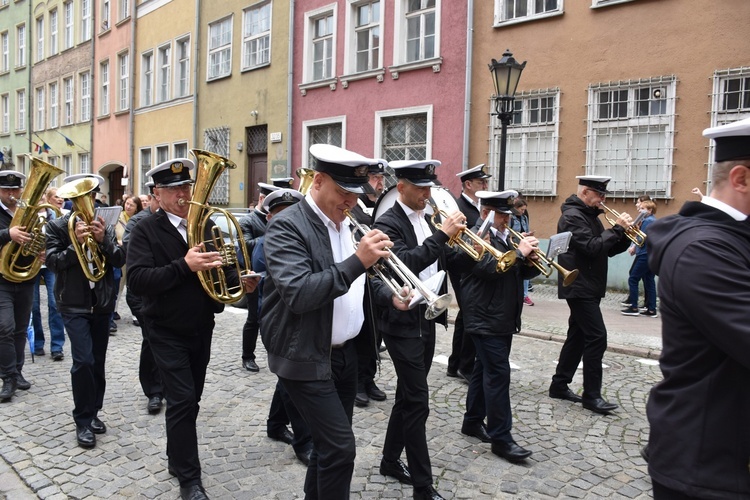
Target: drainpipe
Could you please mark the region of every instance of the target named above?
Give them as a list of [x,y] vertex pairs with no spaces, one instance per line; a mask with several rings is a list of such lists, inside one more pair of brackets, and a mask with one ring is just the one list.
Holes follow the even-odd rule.
[[293,69],[294,67],[293,63],[294,59],[293,55],[294,35],[294,22],[295,0],[290,0],[289,38],[288,55],[288,80],[287,129],[287,141],[286,145],[287,155],[287,176],[292,176],[292,135],[293,127],[292,118],[293,106],[292,102],[294,90],[293,79],[294,73]]
[[192,140],[193,148],[198,147],[197,143],[198,113],[198,101],[199,97],[198,92],[198,77],[200,62],[200,53],[198,49],[200,36],[200,0],[195,0],[195,21],[194,32],[195,34],[191,42],[194,50],[194,68],[193,85],[194,89],[193,112],[193,135]]
[[466,70],[465,97],[464,121],[463,142],[463,152],[462,167],[464,170],[468,168],[469,152],[470,125],[471,111],[471,93],[473,57],[473,0],[467,0],[467,25]]
[[[136,169],[135,168],[134,119],[134,108],[135,100],[134,96],[135,88],[135,61],[137,56],[135,52],[136,48],[136,10],[134,4],[129,4],[131,11],[131,22],[130,51],[129,72],[130,76],[129,103],[129,112],[128,116],[129,124],[129,130],[128,134],[129,140],[129,156],[128,160],[129,170],[128,176],[129,182],[128,187],[133,194],[137,192],[134,178]],[[143,184],[143,180],[139,176],[140,183]]]

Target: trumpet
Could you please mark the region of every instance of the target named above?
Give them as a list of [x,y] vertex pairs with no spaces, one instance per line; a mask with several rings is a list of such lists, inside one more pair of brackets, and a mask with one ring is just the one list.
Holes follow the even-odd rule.
[[[454,236],[450,238],[447,244],[452,247],[456,246],[465,252],[475,260],[480,260],[486,252],[490,253],[497,261],[497,272],[506,272],[512,267],[516,260],[516,251],[510,251],[503,253],[498,250],[475,233],[468,228],[466,228],[457,232]],[[432,207],[433,213],[430,219],[431,224],[438,230],[442,229],[442,224],[435,219],[439,215],[443,218],[447,217],[446,212],[440,210],[432,200],[428,199],[427,203]],[[470,242],[463,239],[464,234],[470,241]],[[474,245],[478,246],[480,250],[476,250]]]
[[[635,225],[632,225],[625,229],[625,234],[628,239],[638,247],[642,247],[645,243],[647,235],[643,232]],[[615,219],[610,218],[609,216],[605,216],[608,222],[614,227],[616,224],[616,219],[620,217],[620,213],[606,206],[604,203],[600,202],[601,207],[614,217]]]
[[[563,267],[553,259],[549,259],[545,253],[536,247],[533,252],[538,256],[538,261],[532,261],[535,267],[537,267],[545,277],[549,277],[552,273],[554,267],[563,277],[563,286],[566,287],[573,283],[580,272],[576,269],[569,271]],[[506,226],[511,235],[520,241],[520,240],[524,239],[524,236],[511,228],[510,226]],[[512,241],[514,247],[518,249],[518,244],[514,241]]]
[[[406,303],[412,290],[418,291],[425,299],[427,306],[424,319],[431,320],[441,315],[448,307],[453,299],[449,293],[439,296],[430,290],[390,249],[388,257],[372,266],[372,270],[390,289],[402,302]],[[348,209],[343,212],[352,222],[356,230],[362,237],[371,230],[367,225],[359,223]],[[393,278],[387,275],[385,265],[400,279],[409,292],[404,297],[401,285]]]

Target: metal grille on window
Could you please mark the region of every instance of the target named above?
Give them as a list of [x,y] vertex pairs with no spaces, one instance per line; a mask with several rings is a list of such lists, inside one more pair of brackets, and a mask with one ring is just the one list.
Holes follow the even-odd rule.
[[[308,145],[321,144],[330,144],[338,147],[342,147],[342,123],[333,123],[331,124],[320,125],[308,127]],[[307,151],[308,159],[307,164],[311,169],[314,164],[314,158],[310,155]]]
[[[396,116],[383,119],[382,124],[383,135],[381,148],[385,160],[389,162],[396,160],[426,160],[427,148],[427,114],[422,114]],[[386,167],[385,187],[390,187],[396,183],[392,167]]]
[[645,194],[658,198],[671,198],[673,160],[675,104],[677,80],[675,76],[662,76],[647,79],[602,83],[589,86],[586,174],[612,176],[609,188],[614,197],[632,198]]
[[[204,130],[204,149],[222,156],[229,159],[229,149],[230,131],[229,127],[218,127]],[[218,179],[212,192],[208,200],[210,204],[227,205],[229,202],[229,171],[225,170]]]
[[265,125],[249,127],[247,131],[247,154],[258,154],[267,152],[268,148],[267,126]]

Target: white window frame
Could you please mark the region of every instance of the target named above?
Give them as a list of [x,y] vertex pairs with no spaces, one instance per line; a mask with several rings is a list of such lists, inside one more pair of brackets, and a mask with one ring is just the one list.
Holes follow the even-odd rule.
[[9,53],[10,47],[10,37],[7,30],[0,33],[0,73],[4,73],[10,71],[10,57]]
[[39,62],[44,60],[45,56],[45,40],[44,19],[43,15],[36,19],[36,47],[35,62]]
[[169,157],[170,153],[170,144],[159,144],[155,146],[155,156],[156,166],[170,159]]
[[309,147],[313,144],[310,144],[310,129],[316,127],[338,125],[341,127],[341,147],[346,149],[347,133],[347,115],[340,115],[323,118],[303,121],[302,126],[302,151],[304,152],[302,156],[302,166],[306,168],[313,168],[310,162]]
[[49,128],[57,128],[59,125],[59,87],[57,82],[51,82],[49,85]]
[[[345,22],[347,43],[345,44],[344,75],[363,75],[368,76],[374,73],[383,74],[383,57],[384,45],[383,41],[385,9],[385,0],[349,0]],[[373,35],[374,29],[379,33],[377,47],[378,54],[375,66],[364,69],[359,69],[357,64],[358,58],[358,34],[363,31],[368,32],[368,61],[372,60],[372,51],[374,50]],[[357,26],[359,9],[369,4],[371,8],[374,3],[378,3],[378,21],[369,23],[360,27]]]
[[184,97],[190,95],[191,55],[190,51],[191,49],[190,36],[184,36],[176,40],[175,45],[175,58],[176,72],[174,86],[175,84],[174,94],[176,98]]
[[16,68],[26,67],[26,26],[24,22],[16,26],[16,48],[17,46],[16,55]]
[[[207,81],[223,78],[231,75],[232,69],[232,51],[233,45],[232,41],[233,31],[233,15],[231,15],[208,24],[207,42],[208,52],[206,74]],[[218,32],[214,35],[212,32],[214,28],[218,28]]]
[[[505,184],[504,188],[517,189],[527,196],[557,196],[559,164],[559,124],[560,92],[559,88],[519,92],[514,102],[514,115],[507,129]],[[491,112],[489,170],[496,179],[498,174],[502,134],[502,123],[494,113],[496,102],[490,101]]]
[[99,112],[99,116],[107,116],[110,112],[110,65],[109,58],[100,62],[99,67],[99,99],[100,105]]
[[118,22],[119,22],[130,17],[130,5],[129,0],[118,0]]
[[635,0],[592,0],[592,8],[604,7],[606,6],[623,3],[628,3],[633,1]]
[[172,158],[185,158],[189,157],[188,141],[185,141],[174,142],[172,147],[173,151]]
[[63,78],[63,96],[64,104],[62,116],[62,125],[64,126],[74,124],[75,108],[74,110],[75,88],[75,82],[73,76]]
[[426,139],[425,158],[428,159],[432,158],[433,140],[433,105],[425,105],[406,108],[401,108],[377,111],[375,112],[374,135],[374,157],[379,158],[385,158],[385,153],[382,146],[384,129],[383,128],[383,119],[412,115],[426,114]]
[[74,9],[73,0],[63,3],[64,17],[64,29],[63,50],[64,50],[74,47],[74,35],[75,31],[74,27],[75,23]]
[[80,88],[80,122],[86,122],[91,120],[91,115],[92,111],[91,106],[91,89],[92,81],[91,74],[88,70],[79,74]]
[[157,82],[156,83],[156,103],[166,102],[171,99],[171,77],[172,55],[172,47],[171,41],[158,47],[156,53]]
[[145,185],[150,179],[146,175],[147,172],[151,170],[153,162],[153,154],[151,146],[145,147],[139,149],[139,156],[138,156],[140,176],[141,192],[148,193],[149,189]]
[[435,7],[429,9],[434,10],[435,16],[435,28],[434,57],[410,62],[407,62],[407,47],[408,25],[407,18],[408,0],[397,0],[394,5],[394,32],[393,55],[393,66],[388,68],[391,73],[393,78],[397,79],[400,71],[406,71],[428,67],[432,67],[434,73],[439,72],[442,64],[441,49],[442,2],[442,0],[435,0]]
[[83,174],[91,174],[91,158],[89,153],[79,153],[78,157],[79,167],[79,172]]
[[141,54],[141,76],[140,107],[151,106],[154,102],[154,81],[153,77],[154,61],[154,50],[149,50]]
[[[524,22],[561,15],[564,13],[564,0],[557,0],[557,7],[549,10],[537,10],[536,2],[539,1],[545,2],[542,8],[547,9],[546,2],[555,0],[494,0],[495,5],[494,14],[494,25],[495,27]],[[526,15],[515,15],[512,17],[507,17],[506,6],[510,1],[515,7],[519,3],[526,3]]]
[[100,31],[103,32],[108,31],[111,27],[111,5],[110,0],[101,0],[101,12],[100,19],[101,17],[100,27]]
[[10,100],[9,93],[5,93],[0,96],[0,134],[10,134]]
[[81,30],[80,31],[80,42],[85,42],[91,39],[91,20],[92,22],[91,4],[92,0],[81,0],[80,21]]
[[45,128],[45,107],[46,105],[45,88],[46,87],[43,86],[35,88],[34,99],[35,111],[34,131],[43,131]]
[[49,23],[50,27],[49,50],[48,55],[52,56],[53,55],[57,54],[59,50],[58,43],[59,14],[57,8],[50,10],[49,17],[50,15]]
[[[242,39],[241,71],[249,70],[270,65],[271,45],[272,13],[272,4],[270,0],[269,1],[256,4],[243,10],[242,25],[243,41]],[[260,17],[267,13],[266,18]]]
[[66,154],[62,155],[62,167],[65,172],[65,176],[68,176],[72,174],[72,154]]
[[[612,193],[611,197],[634,198],[647,193],[653,198],[667,199],[671,196],[675,126],[676,76],[661,76],[647,79],[591,84],[588,89],[588,104],[586,170],[586,175],[604,175],[613,177],[607,188]],[[638,103],[644,104],[649,108],[644,114]],[[645,92],[649,100],[637,99]],[[601,117],[602,110],[606,110],[610,117]],[[654,108],[664,111],[651,112]],[[645,147],[639,141],[646,141]]]
[[16,92],[16,132],[26,131],[26,89],[18,89]]
[[[304,34],[303,82],[315,84],[322,86],[336,80],[336,59],[337,51],[336,47],[337,11],[337,4],[333,3],[305,13]],[[315,26],[316,21],[329,15],[332,16],[332,31],[330,36],[331,44],[331,74],[318,79],[314,79],[314,62]]]
[[126,51],[119,54],[117,58],[118,64],[118,78],[117,101],[117,111],[124,111],[129,109],[130,91],[130,69],[129,52]]

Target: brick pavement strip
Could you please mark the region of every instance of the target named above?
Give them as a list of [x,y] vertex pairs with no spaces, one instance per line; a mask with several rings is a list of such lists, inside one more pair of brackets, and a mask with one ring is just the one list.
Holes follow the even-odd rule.
[[[447,332],[438,327],[437,357],[430,373],[431,409],[427,430],[437,491],[450,499],[651,498],[650,481],[639,450],[649,434],[644,408],[649,388],[660,379],[659,367],[633,356],[610,352],[605,355],[605,397],[622,407],[612,416],[598,416],[574,404],[548,398],[546,393],[561,344],[519,334],[514,340],[511,360],[520,368],[513,371],[511,389],[515,440],[535,453],[526,465],[513,465],[491,454],[488,445],[460,434],[467,385],[445,375],[444,358],[449,352],[452,327]],[[97,448],[83,451],[75,442],[68,354],[62,362],[53,362],[48,356],[25,362],[24,374],[33,384],[30,391],[19,391],[11,403],[0,404],[0,458],[0,498],[87,499],[140,497],[169,500],[178,497],[178,483],[166,470],[164,415],[150,416],[137,377],[140,331],[130,323],[130,315],[123,303],[119,332],[110,338],[107,365],[107,390],[101,418],[109,426],[106,434],[97,436]],[[242,368],[240,358],[244,310],[229,308],[217,320],[206,387],[197,424],[204,483],[211,498],[301,498],[305,469],[296,459],[290,447],[266,438],[265,421],[276,378],[267,370],[264,350],[260,342],[257,351],[261,372],[253,375]],[[386,353],[377,383],[388,395],[388,400],[355,410],[354,423],[358,453],[352,485],[352,498],[411,498],[411,488],[378,474],[380,451],[395,390],[395,375]],[[580,372],[570,387],[581,390]]]

